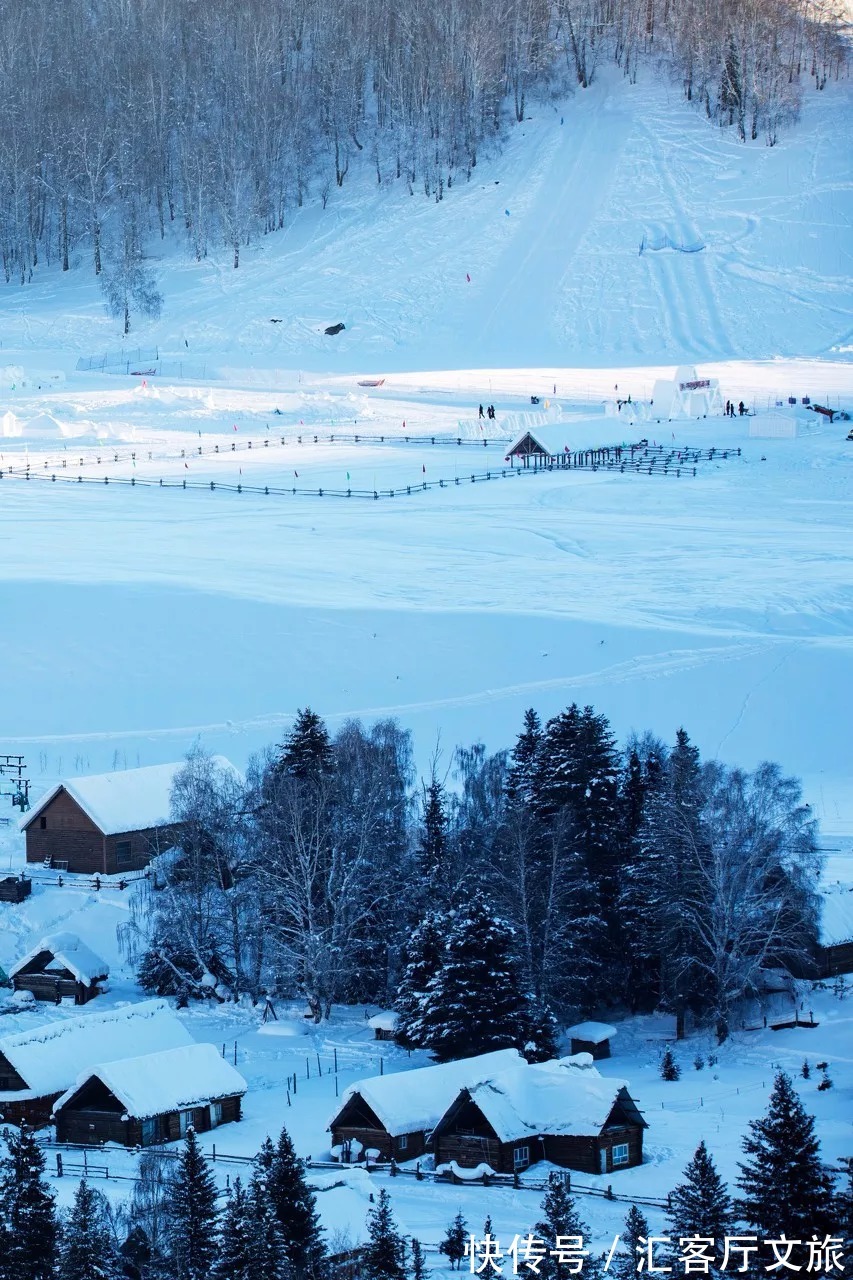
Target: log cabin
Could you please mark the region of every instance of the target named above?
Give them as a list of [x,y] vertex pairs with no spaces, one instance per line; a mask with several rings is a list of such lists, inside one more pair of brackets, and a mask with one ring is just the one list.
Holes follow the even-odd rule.
[[610,1173],[642,1163],[643,1131],[647,1126],[624,1081],[602,1078],[587,1055],[581,1055],[585,1063],[571,1058],[516,1068],[461,1090],[433,1130],[432,1141],[437,1169],[454,1164],[464,1169],[485,1165],[497,1173],[518,1173],[540,1160],[592,1174]]
[[393,1012],[381,1012],[368,1019],[368,1026],[374,1033],[375,1041],[395,1041],[397,1032],[398,1020],[397,1014]]
[[84,1005],[101,993],[101,985],[109,975],[109,966],[75,935],[70,933],[58,933],[45,937],[22,959],[12,966],[8,974],[16,991],[30,991],[36,1000],[59,1003],[68,997],[77,1005]]
[[144,1043],[152,1052],[192,1045],[192,1038],[164,1000],[149,1000],[103,1013],[91,1012],[76,1017],[60,1019],[30,1031],[15,1033],[0,1037],[0,1120],[17,1125],[26,1123],[35,1128],[49,1124],[54,1102],[73,1085],[79,1075],[98,1062],[123,1057],[135,1044]]
[[616,1029],[612,1025],[592,1021],[588,1021],[571,1026],[567,1030],[567,1034],[570,1038],[572,1055],[583,1053],[590,1053],[594,1060],[608,1059],[611,1055],[611,1041],[617,1034]]
[[[37,863],[63,871],[93,875],[116,875],[145,868],[154,856],[172,846],[181,827],[170,820],[172,788],[177,774],[186,766],[186,761],[65,779],[53,786],[18,824],[25,834],[27,863]],[[217,756],[212,761],[218,768],[237,773],[227,759]]]
[[209,1043],[191,1045],[105,1063],[90,1068],[79,1076],[75,1085],[56,1101],[53,1114],[58,1142],[82,1144],[113,1142],[130,1148],[181,1140],[191,1126],[198,1134],[241,1118],[241,1100],[247,1089],[246,1081]]
[[405,1161],[419,1157],[426,1150],[428,1136],[435,1124],[462,1087],[524,1062],[517,1050],[507,1049],[453,1062],[364,1079],[353,1084],[345,1091],[339,1107],[330,1123],[333,1156],[345,1162],[361,1159],[367,1152],[376,1153],[372,1159]]

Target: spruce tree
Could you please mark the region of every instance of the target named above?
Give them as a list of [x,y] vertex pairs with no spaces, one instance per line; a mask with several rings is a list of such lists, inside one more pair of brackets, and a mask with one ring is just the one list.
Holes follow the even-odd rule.
[[59,1261],[57,1270],[58,1280],[112,1280],[118,1273],[119,1266],[108,1216],[108,1206],[104,1196],[82,1180],[78,1186],[72,1207],[62,1229],[58,1252]]
[[235,1180],[227,1203],[220,1218],[218,1240],[218,1256],[213,1272],[213,1280],[253,1280],[251,1272],[253,1261],[253,1228],[247,1195],[239,1176]]
[[667,1045],[661,1060],[660,1067],[660,1073],[661,1077],[664,1081],[671,1082],[677,1081],[680,1077],[681,1073],[680,1068],[672,1052],[671,1047]]
[[430,1049],[438,1061],[443,1062],[513,1046],[523,1049],[529,1024],[529,999],[512,953],[514,930],[506,921],[497,918],[493,908],[481,893],[476,893],[466,905],[457,910],[445,947],[442,966],[427,986],[420,1019],[421,1043]]
[[451,926],[452,913],[429,912],[406,940],[403,949],[403,971],[394,1002],[394,1008],[398,1015],[397,1038],[401,1045],[410,1049],[424,1044],[421,1022],[428,985],[440,970],[444,954],[446,937]]
[[375,1207],[367,1214],[368,1242],[363,1249],[361,1272],[362,1280],[407,1280],[404,1264],[405,1240],[398,1230],[391,1209],[390,1199],[386,1190],[380,1189]]
[[670,1234],[676,1243],[682,1237],[698,1236],[711,1237],[715,1243],[714,1253],[717,1258],[722,1258],[725,1239],[736,1221],[731,1199],[724,1182],[718,1173],[703,1139],[684,1170],[683,1181],[669,1195]]
[[0,1280],[51,1280],[55,1271],[58,1228],[53,1196],[44,1178],[45,1158],[30,1128],[23,1124],[18,1132],[9,1128],[5,1135],[7,1153],[0,1161],[0,1221],[4,1229],[0,1237]]
[[742,1218],[766,1239],[778,1238],[783,1231],[790,1238],[809,1240],[813,1234],[832,1233],[835,1227],[832,1180],[823,1167],[813,1117],[808,1115],[787,1074],[781,1071],[776,1076],[767,1111],[763,1117],[751,1123],[741,1145],[748,1159],[740,1165],[741,1174],[737,1181],[743,1193],[735,1205]]
[[447,1229],[445,1236],[439,1246],[439,1251],[448,1258],[452,1269],[459,1269],[462,1260],[465,1255],[465,1245],[469,1235],[467,1224],[460,1209]]
[[431,901],[435,901],[437,894],[440,899],[446,899],[449,892],[447,881],[447,828],[448,824],[444,788],[434,774],[428,786],[424,786],[423,815],[417,857],[417,865],[422,887]]
[[311,779],[329,771],[333,762],[333,748],[323,719],[309,708],[298,710],[293,727],[283,743],[278,746],[279,756],[276,762],[277,769],[300,779]]
[[541,774],[541,761],[540,756],[543,740],[543,732],[540,719],[535,710],[529,708],[524,714],[524,728],[511,752],[506,782],[506,796],[511,805],[530,805],[536,802]]
[[[566,1280],[577,1273],[577,1262],[562,1261],[550,1251],[558,1250],[557,1237],[581,1237],[584,1249],[590,1249],[590,1230],[582,1220],[563,1178],[553,1172],[549,1177],[548,1186],[542,1205],[543,1216],[531,1232],[534,1237],[545,1242],[549,1253],[542,1260],[537,1274],[544,1280]],[[594,1280],[599,1275],[600,1267],[597,1259],[591,1256],[583,1259],[583,1275]]]
[[626,1215],[624,1228],[621,1234],[621,1250],[614,1257],[609,1270],[618,1280],[636,1280],[638,1264],[645,1246],[642,1242],[649,1238],[649,1222],[634,1204]]
[[190,1127],[171,1182],[171,1195],[168,1203],[167,1256],[171,1280],[206,1280],[217,1255],[217,1191],[213,1177],[201,1152],[194,1130]]
[[287,1280],[293,1274],[287,1255],[285,1241],[263,1171],[255,1168],[246,1193],[248,1222],[250,1229],[249,1243],[250,1263],[247,1280]]
[[411,1240],[411,1257],[410,1280],[427,1280],[429,1274],[426,1265],[425,1257],[422,1244],[418,1239],[413,1237]]
[[304,1163],[296,1154],[291,1138],[286,1128],[282,1128],[276,1147],[266,1138],[257,1158],[257,1165],[264,1177],[266,1187],[281,1233],[288,1262],[297,1277],[317,1277],[321,1275],[326,1252],[314,1194],[306,1180]]

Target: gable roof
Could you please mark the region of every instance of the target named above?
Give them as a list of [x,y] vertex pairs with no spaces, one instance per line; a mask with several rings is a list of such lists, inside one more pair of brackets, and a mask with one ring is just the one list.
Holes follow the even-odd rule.
[[[466,1094],[476,1105],[501,1142],[509,1142],[537,1136],[598,1136],[617,1101],[624,1105],[636,1123],[647,1126],[627,1091],[627,1081],[602,1077],[595,1068],[581,1066],[570,1058],[531,1065],[525,1064],[468,1088]],[[454,1109],[464,1099],[462,1094],[454,1102]]]
[[128,1007],[56,1021],[29,1031],[0,1037],[0,1053],[26,1083],[29,1091],[38,1097],[61,1093],[95,1062],[114,1059],[136,1044],[143,1043],[158,1051],[193,1044],[192,1038],[164,1000],[148,1000]]
[[99,1064],[81,1072],[74,1086],[55,1102],[54,1113],[60,1111],[89,1080],[98,1079],[123,1106],[128,1116],[143,1119],[188,1109],[228,1097],[246,1094],[247,1082],[220,1054],[213,1044],[192,1044],[185,1046]]
[[[177,762],[95,775],[73,777],[61,780],[42,797],[36,806],[19,821],[20,830],[26,830],[60,792],[65,790],[106,836],[164,826],[169,822],[171,792],[176,774],[186,767],[186,760]],[[211,759],[216,766],[237,773],[233,765],[224,757],[216,756]]]
[[431,1130],[462,1089],[525,1061],[516,1049],[504,1049],[462,1060],[360,1080],[347,1088],[328,1128],[332,1128],[337,1117],[352,1098],[358,1094],[371,1109],[391,1136]]
[[[550,423],[526,429],[507,451],[507,458],[529,437],[544,452],[550,456],[554,456],[563,452],[567,449],[578,448],[577,437],[578,424],[564,423]],[[574,426],[575,441],[574,446],[569,436]]]
[[75,935],[70,933],[57,933],[45,937],[24,957],[13,965],[9,972],[9,977],[13,978],[41,954],[46,952],[51,954],[53,958],[72,974],[76,980],[86,986],[91,986],[93,982],[109,975],[109,965],[98,956]]

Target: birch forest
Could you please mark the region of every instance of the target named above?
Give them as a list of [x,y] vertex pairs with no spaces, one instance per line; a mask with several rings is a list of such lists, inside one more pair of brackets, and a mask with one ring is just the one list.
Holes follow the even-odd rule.
[[820,88],[845,67],[844,18],[838,0],[432,0],[155,0],[0,1],[0,250],[6,282],[24,285],[41,264],[121,273],[143,306],[157,306],[142,267],[145,245],[175,233],[195,258],[225,253],[238,269],[242,247],[285,226],[292,211],[311,198],[324,202],[357,171],[379,184],[404,184],[413,193],[440,201],[452,184],[469,180],[480,159],[536,101],[587,89],[607,63],[635,80],[643,63],[665,70],[709,120],[751,142],[772,144],[797,115],[800,94],[809,77]]

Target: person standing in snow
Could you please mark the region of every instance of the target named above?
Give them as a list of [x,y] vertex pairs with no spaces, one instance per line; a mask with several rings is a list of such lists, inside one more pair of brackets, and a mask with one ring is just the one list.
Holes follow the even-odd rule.
[[484,409],[482,404],[483,403],[479,404],[478,416],[479,420],[484,418]]
[[744,416],[746,412],[746,409],[743,401],[741,400],[738,407],[740,416]]

